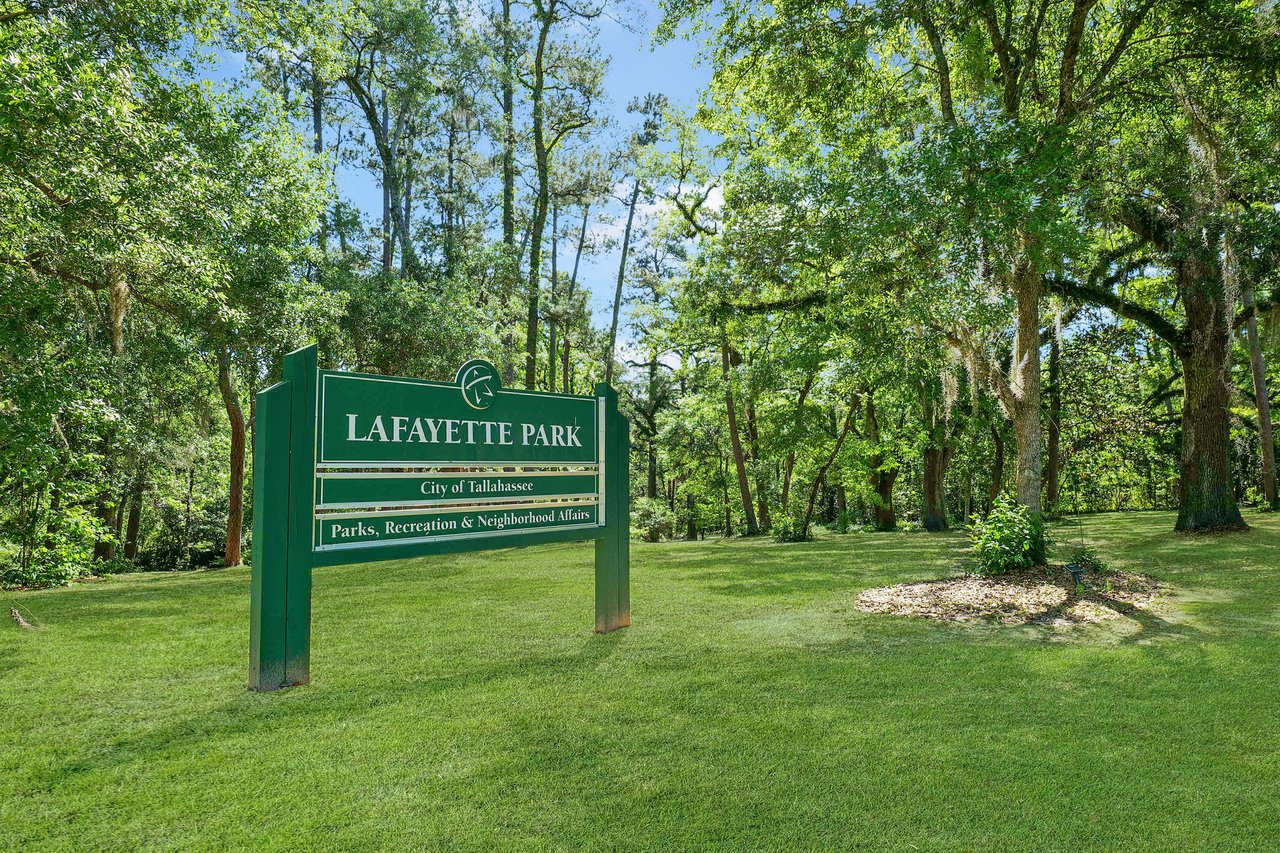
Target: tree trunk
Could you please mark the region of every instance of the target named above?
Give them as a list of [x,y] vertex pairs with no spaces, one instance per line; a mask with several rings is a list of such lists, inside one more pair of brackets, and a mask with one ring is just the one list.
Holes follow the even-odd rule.
[[658,493],[657,476],[657,453],[656,446],[651,439],[647,444],[647,473],[646,496],[650,498],[656,498]]
[[545,61],[550,29],[555,17],[548,12],[543,14],[539,23],[537,43],[533,65],[533,81],[531,91],[532,132],[536,186],[533,215],[529,234],[530,264],[528,276],[528,308],[527,312],[524,379],[526,389],[534,389],[536,384],[538,331],[538,308],[541,280],[542,242],[549,205],[550,154],[545,135]]
[[749,482],[745,465],[744,453],[739,432],[730,376],[730,357],[728,344],[723,344],[722,349],[722,379],[724,386],[728,427],[746,526],[746,535],[753,536],[759,532]]
[[805,514],[802,520],[801,529],[806,534],[812,521],[817,496],[822,483],[829,469],[836,459],[850,430],[859,402],[857,393],[851,395],[849,410],[831,451],[819,470],[810,491]]
[[124,551],[124,557],[131,563],[135,561],[137,553],[141,510],[145,486],[143,476],[140,472],[134,482],[129,503],[129,507],[125,530]]
[[[573,270],[570,279],[565,305],[571,307],[573,298],[575,294],[580,262],[584,249],[590,205],[584,203],[583,210],[583,216],[575,256]],[[570,366],[571,348],[571,340],[569,332],[569,322],[566,318],[563,331],[562,390],[568,394],[572,394],[571,370]]]
[[[874,509],[874,524],[876,530],[886,532],[896,529],[896,514],[893,508],[893,488],[898,472],[897,467],[885,468],[883,454],[877,449],[870,461],[872,470],[869,476],[869,483],[878,497]],[[874,445],[878,445],[880,441],[877,417],[873,394],[868,393],[866,404],[866,431],[868,440]]]
[[1045,485],[1045,497],[1048,510],[1053,513],[1058,510],[1060,483],[1061,390],[1061,330],[1056,320],[1050,343],[1049,358],[1048,413]]
[[516,72],[515,66],[511,12],[511,0],[502,0],[502,51],[501,55],[502,67],[501,91],[503,136],[502,151],[502,216],[503,244],[510,251],[515,245],[514,183],[515,179],[514,85]]
[[1220,279],[1205,261],[1192,257],[1180,260],[1175,266],[1175,275],[1184,280],[1179,288],[1184,300],[1187,345],[1181,355],[1184,383],[1184,400],[1182,417],[1181,498],[1175,531],[1233,530],[1246,528],[1232,490],[1230,447],[1230,337],[1231,321]]
[[[1277,480],[1274,439],[1269,398],[1267,389],[1265,363],[1259,341],[1256,312],[1249,314],[1246,327],[1246,338],[1250,361],[1258,419],[1263,491],[1264,499],[1268,507],[1275,510],[1280,508],[1277,496]],[[1246,288],[1243,295],[1245,309],[1255,308],[1252,290]]]
[[725,516],[724,525],[724,536],[732,536],[732,528],[731,505],[728,487],[728,475],[727,466],[721,457],[721,468],[722,496]]
[[922,418],[928,442],[923,452],[922,479],[922,525],[926,531],[939,532],[948,529],[945,496],[945,475],[956,437],[949,428],[949,420],[944,407],[939,407],[939,399],[942,393],[941,382],[924,381],[921,385]]
[[925,530],[933,532],[945,531],[948,527],[946,513],[944,481],[948,454],[943,448],[930,447],[925,449],[923,463],[923,514],[922,523]]
[[219,353],[218,366],[218,382],[221,395],[230,425],[229,498],[224,556],[225,565],[229,567],[239,566],[242,562],[242,544],[246,433],[244,414],[234,383],[229,352],[225,348]]
[[506,308],[513,300],[519,273],[519,258],[516,251],[515,230],[515,164],[514,91],[516,73],[511,11],[511,0],[502,0],[501,66],[502,138],[501,172],[502,178],[502,225],[505,260],[500,287],[502,304],[500,324],[503,340],[504,375],[503,382],[508,385],[514,385],[514,340],[510,318],[506,313]]
[[554,393],[556,389],[556,370],[559,350],[557,341],[556,300],[558,289],[558,268],[557,264],[558,248],[558,203],[552,198],[551,205],[552,228],[550,260],[551,270],[548,315],[547,323],[549,340],[548,344],[547,379],[547,390]]
[[[383,193],[382,204],[382,256],[381,261],[383,273],[392,273],[394,256],[392,228],[393,210],[392,187],[392,173],[395,168],[393,156],[388,149],[384,154],[382,189]],[[389,112],[385,90],[381,95],[380,114],[380,123],[381,133],[384,140],[389,138]]]
[[993,440],[993,460],[988,502],[987,507],[988,511],[993,507],[1003,488],[1004,472],[1004,465],[1006,452],[1004,439],[997,426],[993,424],[990,429]]
[[1014,406],[1011,415],[1014,425],[1017,454],[1017,496],[1020,503],[1032,512],[1041,512],[1042,462],[1042,440],[1040,380],[1040,301],[1042,286],[1041,277],[1025,263],[1019,270],[1015,283],[1018,323],[1010,380]]
[[754,475],[759,525],[764,532],[772,529],[772,524],[767,501],[767,494],[761,474],[762,468],[759,448],[758,427],[752,395],[748,394],[745,403],[747,433],[750,445],[753,475]]
[[[105,486],[97,494],[95,500],[95,515],[105,532],[103,536],[95,541],[93,560],[98,561],[105,561],[114,559],[116,555],[116,544],[110,533],[115,516],[114,508],[111,502],[111,495],[109,486]],[[110,483],[112,466],[108,455],[103,474],[104,481]],[[104,440],[103,447],[107,446]]]
[[896,530],[896,514],[893,503],[893,489],[899,473],[898,469],[894,468],[879,473],[877,477],[877,490],[878,502],[875,508],[875,527],[877,531],[888,532]]
[[785,459],[781,493],[781,505],[784,515],[789,512],[789,498],[795,463],[796,455],[794,448],[799,439],[799,433],[805,402],[816,378],[816,374],[809,374],[798,396],[792,434],[789,443],[791,447]]
[[[616,283],[608,348],[605,354],[605,380],[606,384],[612,381],[613,366],[620,312],[620,307],[623,294],[626,266],[635,211],[641,187],[640,181],[637,176],[631,195],[624,232],[618,273]],[[754,534],[754,528],[749,534]]]
[[695,516],[695,501],[692,492],[687,492],[685,498],[687,521],[685,540],[689,541],[696,541],[698,533]]
[[[323,107],[325,95],[325,83],[316,73],[313,59],[311,85],[311,99],[313,146],[313,152],[318,157],[323,154],[324,149],[323,136]],[[318,226],[318,245],[322,255],[327,252],[328,244],[328,236],[327,213],[323,209],[320,214]]]

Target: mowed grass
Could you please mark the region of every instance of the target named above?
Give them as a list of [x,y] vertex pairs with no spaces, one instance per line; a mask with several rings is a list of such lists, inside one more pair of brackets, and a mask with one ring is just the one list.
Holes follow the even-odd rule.
[[[0,625],[0,849],[723,849],[1260,850],[1280,845],[1280,516],[1251,515],[1252,532],[1222,539],[1172,535],[1170,513],[1086,517],[1083,534],[1118,566],[1145,571],[1176,587],[1174,609],[1122,628],[1057,634],[1041,628],[942,625],[862,614],[851,605],[863,588],[946,575],[963,553],[961,534],[850,534],[799,545],[740,540],[633,546],[633,627],[607,636],[593,635],[592,549],[583,543],[321,570],[315,574],[312,685],[265,695],[246,692],[249,571],[121,577],[62,590],[0,595],[43,627],[38,632]],[[1063,550],[1080,535],[1073,523],[1055,528]]]

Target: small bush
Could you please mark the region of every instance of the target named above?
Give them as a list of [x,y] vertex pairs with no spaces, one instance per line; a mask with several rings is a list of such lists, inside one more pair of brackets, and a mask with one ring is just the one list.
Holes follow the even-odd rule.
[[228,506],[227,497],[223,496],[194,508],[190,518],[180,504],[167,504],[159,507],[156,526],[139,552],[135,565],[138,571],[175,571],[221,567],[225,550],[226,520]]
[[986,576],[1001,575],[1013,570],[1044,564],[1047,542],[1043,520],[1039,514],[1032,513],[1008,496],[1001,496],[986,518],[974,522],[969,529],[971,542],[977,561],[974,573]]
[[47,537],[28,551],[24,560],[20,552],[13,553],[7,562],[0,566],[0,585],[7,587],[45,588],[65,585],[72,580],[90,574],[95,541],[102,532],[101,523],[85,509],[73,508],[61,514],[57,524]]
[[633,500],[631,510],[631,524],[632,536],[650,542],[657,542],[664,538],[671,538],[676,518],[664,501],[645,497]]
[[840,511],[834,525],[834,532],[841,534],[848,534],[855,523],[853,514],[847,509]]
[[802,518],[784,517],[775,522],[772,533],[776,541],[785,543],[806,541],[812,538],[811,530],[805,525]]
[[1109,568],[1096,552],[1084,545],[1074,548],[1069,557],[1069,562],[1077,565],[1088,571],[1100,574],[1106,573]]

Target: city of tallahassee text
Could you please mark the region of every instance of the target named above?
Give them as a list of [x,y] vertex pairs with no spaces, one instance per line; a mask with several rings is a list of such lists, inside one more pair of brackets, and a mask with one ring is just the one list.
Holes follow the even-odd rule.
[[513,511],[491,514],[466,515],[461,518],[433,518],[404,521],[386,519],[375,522],[356,521],[352,522],[330,521],[330,537],[334,540],[357,538],[404,536],[452,532],[499,531],[509,527],[521,527],[561,523],[571,523],[591,521],[592,513],[584,509],[569,507],[543,510]]
[[347,442],[387,442],[402,443],[512,445],[519,444],[523,446],[582,447],[579,425],[521,423],[517,432],[516,424],[509,422],[463,419],[376,415],[370,420],[353,413],[347,413]]

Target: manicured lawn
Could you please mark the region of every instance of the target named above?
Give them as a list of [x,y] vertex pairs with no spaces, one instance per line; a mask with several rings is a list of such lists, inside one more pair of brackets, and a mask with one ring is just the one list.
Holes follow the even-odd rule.
[[18,604],[44,630],[22,631],[6,616],[0,628],[0,848],[687,849],[1276,849],[1280,838],[1280,516],[1251,516],[1252,532],[1221,539],[1175,537],[1169,513],[1087,517],[1084,534],[1119,566],[1148,572],[1176,586],[1178,611],[1118,629],[1056,635],[1037,627],[943,626],[859,613],[850,604],[862,588],[944,575],[964,548],[961,535],[853,534],[800,545],[727,541],[633,547],[633,628],[607,636],[593,636],[591,546],[570,545],[316,571],[312,686],[263,695],[246,693],[249,571],[126,577],[49,592],[0,594],[5,609]]

